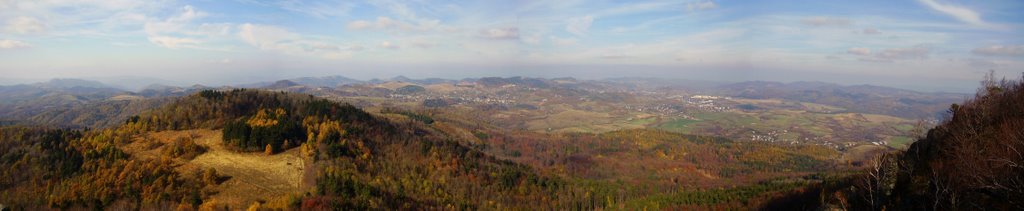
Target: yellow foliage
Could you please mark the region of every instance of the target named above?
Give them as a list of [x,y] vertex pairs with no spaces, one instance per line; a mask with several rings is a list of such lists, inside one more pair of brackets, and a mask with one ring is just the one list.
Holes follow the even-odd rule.
[[289,201],[293,198],[297,197],[301,197],[301,194],[285,194],[269,199],[265,203],[260,205],[260,209],[283,210],[289,210]]
[[182,203],[177,206],[176,211],[188,211],[195,210],[192,206],[186,203]]
[[743,153],[739,160],[747,162],[761,162],[773,165],[779,164],[790,156],[789,152],[781,148],[772,146]]
[[198,209],[200,211],[213,211],[224,210],[228,210],[226,206],[222,204],[215,199],[210,199],[201,204]]
[[247,209],[247,211],[258,211],[260,208],[261,207],[259,202],[253,202]]
[[257,112],[257,114],[252,117],[246,122],[249,126],[254,127],[267,127],[274,126],[278,124],[278,118],[282,117],[287,113],[283,109],[279,108],[272,111],[268,109],[262,109]]

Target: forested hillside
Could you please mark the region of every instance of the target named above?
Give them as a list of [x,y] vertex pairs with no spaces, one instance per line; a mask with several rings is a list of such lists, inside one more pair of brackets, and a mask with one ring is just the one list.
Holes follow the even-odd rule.
[[[101,129],[117,127],[124,123],[124,120],[131,116],[157,108],[168,102],[172,102],[175,98],[169,98],[162,97],[158,98],[111,100],[95,102],[74,106],[69,108],[53,109],[47,109],[23,118],[33,123],[44,125],[72,127],[84,127]],[[11,114],[15,117],[19,116]]]
[[805,191],[780,199],[774,204],[781,208],[799,204],[805,208],[822,207],[842,208],[860,210],[1024,210],[1024,152],[1024,107],[1024,81],[996,81],[988,78],[983,84],[975,98],[961,104],[952,104],[949,110],[949,117],[943,123],[928,131],[927,135],[913,144],[909,149],[880,156],[873,161],[866,170],[852,177],[814,186]]
[[[303,136],[286,144],[271,147],[276,151],[298,146],[313,160],[315,180],[308,193],[294,193],[287,207],[377,208],[514,207],[533,205],[539,201],[541,205],[558,206],[569,203],[572,198],[562,199],[552,198],[565,184],[556,178],[538,176],[529,167],[496,159],[426,132],[413,126],[389,123],[353,107],[303,95],[243,90],[228,91],[206,91],[183,98],[164,107],[129,119],[121,127],[98,131],[87,131],[18,127],[3,128],[3,166],[5,174],[1,201],[10,206],[27,208],[38,207],[66,208],[77,207],[162,207],[175,204],[185,207],[199,207],[211,193],[201,187],[217,185],[199,176],[188,175],[173,167],[178,160],[163,158],[153,160],[135,156],[118,147],[145,139],[148,131],[178,130],[201,128],[218,129],[237,121],[245,121],[252,127],[273,127],[268,121],[278,124],[299,125]],[[266,109],[276,112],[273,120],[264,119]],[[242,141],[225,136],[228,145]],[[249,133],[250,137],[265,135]]]
[[397,114],[389,117],[427,124],[433,129],[460,140],[461,144],[501,158],[531,166],[542,174],[557,175],[569,180],[573,188],[599,200],[583,205],[584,208],[653,209],[671,208],[676,209],[746,209],[759,207],[770,197],[818,180],[824,172],[845,171],[851,167],[839,161],[839,152],[826,147],[810,145],[791,146],[766,143],[735,141],[725,138],[682,134],[653,129],[633,129],[599,133],[570,133],[554,134],[507,130],[461,118],[458,114],[446,113],[432,115],[425,112],[395,111],[390,109],[386,112]]
[[[120,126],[99,130],[77,130],[11,125],[0,130],[0,166],[5,172],[0,200],[14,208],[99,208],[122,209],[166,207],[194,208],[209,207],[236,209],[247,207],[320,209],[577,209],[616,208],[625,209],[666,208],[757,207],[769,196],[807,183],[801,177],[833,167],[834,151],[809,147],[782,147],[765,144],[734,142],[721,138],[692,136],[653,130],[630,130],[596,134],[554,135],[504,132],[492,127],[459,123],[448,117],[441,123],[426,114],[397,110],[383,116],[372,115],[357,108],[308,95],[239,89],[220,91],[208,90],[177,99],[159,108],[126,118]],[[298,170],[288,170],[301,177],[293,191],[243,204],[231,199],[231,181],[247,178],[234,170],[210,167],[208,153],[256,157],[286,154],[299,156]],[[209,130],[219,131],[219,142],[200,141]]]

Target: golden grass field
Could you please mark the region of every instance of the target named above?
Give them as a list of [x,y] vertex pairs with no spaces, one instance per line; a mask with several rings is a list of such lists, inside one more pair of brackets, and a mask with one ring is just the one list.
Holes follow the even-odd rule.
[[222,134],[220,130],[203,130],[164,131],[149,133],[145,139],[134,142],[125,147],[128,151],[141,158],[159,158],[161,147],[179,137],[192,136],[197,144],[205,146],[207,151],[191,160],[177,160],[181,164],[178,168],[179,172],[186,175],[190,175],[199,170],[211,168],[216,169],[217,173],[227,179],[212,189],[215,193],[208,201],[215,201],[218,207],[228,206],[234,209],[243,208],[257,202],[264,203],[283,199],[292,194],[302,193],[305,189],[303,179],[309,163],[304,160],[299,147],[272,155],[266,155],[261,152],[245,153],[228,150],[221,143]]

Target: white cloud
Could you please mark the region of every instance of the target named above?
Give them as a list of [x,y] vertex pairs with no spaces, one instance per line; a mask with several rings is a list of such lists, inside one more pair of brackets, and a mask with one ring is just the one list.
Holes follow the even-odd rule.
[[432,48],[438,45],[437,42],[434,41],[421,38],[415,38],[407,42],[409,46],[420,48],[424,48],[424,49],[428,48]]
[[851,25],[851,21],[846,19],[840,18],[821,16],[816,16],[814,17],[809,17],[805,18],[800,21],[801,23],[809,26],[820,27],[829,27],[827,26],[843,27]]
[[238,35],[244,42],[263,50],[278,50],[285,51],[289,50],[288,43],[300,37],[299,35],[275,26],[260,25],[245,23],[247,24],[240,25]]
[[903,48],[892,48],[886,49],[876,54],[875,57],[879,59],[892,60],[898,60],[921,59],[927,59],[929,55],[931,50],[928,46],[919,45],[911,47]]
[[[731,61],[737,58],[737,53],[743,50],[736,50],[722,44],[731,42],[749,33],[747,29],[734,27],[724,27],[703,32],[687,34],[667,39],[662,39],[655,42],[643,42],[606,46],[592,46],[591,42],[584,45],[577,43],[576,47],[562,48],[556,48],[552,51],[544,51],[530,54],[528,58],[536,62],[551,63],[576,62],[584,63],[588,62],[604,64],[638,64],[649,65],[653,64],[672,65],[680,64],[678,58],[682,58],[689,63],[697,63],[710,64]],[[548,42],[557,45],[551,36],[547,36]]]
[[20,41],[4,39],[0,39],[0,49],[14,49],[29,48],[32,46],[27,43],[22,42]]
[[201,43],[194,39],[186,38],[182,38],[162,36],[158,36],[154,37],[149,37],[149,41],[159,46],[172,49],[178,49],[183,47],[187,47]]
[[195,19],[207,16],[207,13],[196,10],[193,6],[189,5],[185,5],[181,10],[182,10],[180,15],[168,19],[168,22],[189,22]]
[[393,14],[397,15],[402,18],[407,19],[414,20],[418,18],[415,12],[403,3],[398,2],[390,0],[379,0],[375,1],[370,1],[369,3],[374,5],[379,8],[387,10]]
[[185,32],[185,34],[201,36],[224,36],[232,34],[232,29],[234,28],[233,24],[227,23],[203,23],[196,28],[196,30],[192,31]]
[[328,59],[341,59],[351,57],[353,51],[359,50],[358,47],[342,47],[342,45],[313,37],[305,37],[281,27],[272,25],[265,25],[246,23],[238,26],[238,36],[243,42],[265,51],[279,52],[284,54],[308,56],[316,56]]
[[288,0],[278,1],[276,6],[289,11],[308,15],[320,18],[337,17],[347,15],[356,6],[355,2],[347,1],[306,1]]
[[7,30],[12,32],[22,34],[41,33],[46,31],[48,27],[36,18],[23,16],[19,16],[12,19],[7,22]]
[[387,49],[396,50],[400,48],[401,47],[396,44],[394,44],[388,41],[384,41],[379,44],[379,47]]
[[340,51],[341,49],[339,46],[330,44],[322,43],[316,43],[307,47],[307,51]]
[[522,42],[531,45],[535,45],[540,43],[543,38],[543,37],[542,33],[526,33],[525,36],[521,36],[520,39]]
[[862,33],[865,34],[871,35],[876,34],[881,34],[881,31],[878,30],[874,28],[867,28],[863,29]]
[[138,45],[134,43],[122,42],[111,42],[110,44],[114,46],[123,47],[133,47],[138,46]]
[[717,8],[717,4],[712,1],[702,1],[698,2],[693,2],[687,3],[687,10],[690,11],[697,11],[713,9]]
[[187,5],[181,8],[181,13],[176,16],[170,17],[162,21],[150,21],[144,24],[144,30],[151,36],[164,34],[177,33],[182,32],[182,29],[193,20],[206,16],[208,14],[197,10],[193,6]]
[[[150,19],[143,24],[143,30],[147,35],[148,40],[155,45],[171,49],[187,48],[207,50],[222,50],[224,49],[208,48],[199,46],[197,44],[206,43],[217,38],[228,39],[234,27],[231,23],[209,23],[195,24],[192,22],[210,15],[190,5],[186,5],[179,8],[178,12],[161,20],[157,19]],[[146,19],[144,15],[136,18]]]
[[605,53],[607,54],[603,54],[598,58],[607,59],[625,59],[634,58],[634,56],[628,55],[621,53]]
[[587,16],[576,18],[570,19],[567,24],[565,30],[570,33],[580,36],[587,34],[594,20],[594,16],[588,15]]
[[991,45],[993,46],[981,47],[972,50],[972,53],[980,55],[989,56],[1019,56],[1024,55],[1024,45]]
[[362,20],[356,20],[358,21],[353,21],[348,24],[347,27],[349,29],[355,29],[357,30],[366,29],[370,28],[374,26],[374,24],[368,21]]
[[480,31],[480,36],[486,38],[490,39],[505,40],[514,40],[519,39],[520,36],[518,27],[510,27],[506,28],[495,28],[483,30]]
[[433,30],[440,27],[440,21],[436,20],[429,20],[419,21],[415,23],[396,20],[389,17],[380,16],[373,22],[365,20],[358,20],[349,22],[346,27],[351,30],[366,30],[370,29],[399,31],[412,32],[424,32]]
[[860,55],[864,56],[865,55],[869,55],[871,54],[871,50],[868,48],[851,48],[846,51],[849,54]]
[[968,8],[949,4],[944,4],[940,3],[935,0],[917,0],[932,9],[950,16],[962,22],[977,26],[990,27],[995,26],[982,20],[980,14]]
[[861,57],[863,58],[859,58],[858,61],[868,62],[877,63],[891,63],[894,61],[891,59],[880,58],[866,57]]
[[[167,1],[137,0],[46,0],[16,1],[0,0],[0,19],[15,22],[20,22],[19,26],[5,26],[4,31],[15,33],[27,32],[32,33],[45,32],[52,36],[73,37],[85,34],[93,36],[122,36],[123,34],[113,32],[109,30],[135,29],[145,21],[144,14],[160,14],[173,2]],[[39,31],[38,26],[42,26],[43,31]]]
[[573,38],[561,38],[554,36],[549,36],[550,40],[557,46],[569,46],[576,45],[577,43],[577,39]]

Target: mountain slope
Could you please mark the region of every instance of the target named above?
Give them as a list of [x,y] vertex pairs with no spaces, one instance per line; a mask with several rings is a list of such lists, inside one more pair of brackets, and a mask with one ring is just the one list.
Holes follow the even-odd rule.
[[834,208],[860,210],[1020,210],[1024,208],[1024,151],[1024,78],[1020,81],[985,81],[975,98],[961,104],[953,104],[949,109],[950,116],[941,124],[928,131],[927,136],[912,144],[906,151],[887,154],[877,157],[861,172],[847,178],[812,186],[771,203],[773,209],[803,209]]
[[[900,159],[900,168],[893,192],[894,196],[890,200],[893,207],[920,209],[1024,209],[1024,157],[1024,80],[1016,81],[989,82],[976,98],[961,105],[954,104],[950,109],[952,115],[949,120],[929,131],[927,136],[912,145]],[[919,203],[925,201],[934,203]]]
[[[179,99],[163,107],[131,118],[122,126],[101,131],[71,132],[82,135],[48,136],[45,129],[13,128],[0,134],[12,140],[4,142],[2,169],[9,170],[50,166],[43,160],[24,160],[34,153],[59,153],[54,161],[71,163],[67,168],[42,168],[35,173],[7,178],[24,178],[4,181],[0,199],[11,206],[27,208],[46,206],[58,208],[87,207],[162,207],[169,203],[181,202],[178,206],[200,206],[216,193],[205,190],[218,186],[218,175],[205,180],[204,172],[231,172],[222,170],[191,171],[172,167],[187,162],[187,158],[163,158],[182,151],[202,154],[204,146],[180,148],[197,145],[189,138],[169,143],[153,141],[152,133],[160,131],[200,129],[219,129],[233,122],[241,122],[250,129],[242,133],[248,138],[231,139],[227,130],[222,145],[230,148],[239,143],[263,143],[259,137],[276,136],[278,125],[300,125],[298,139],[272,139],[281,142],[268,145],[268,154],[295,148],[301,149],[304,158],[314,163],[305,174],[314,178],[308,193],[295,193],[279,196],[294,202],[281,205],[286,207],[371,209],[450,208],[510,208],[530,205],[533,201],[556,207],[561,203],[549,197],[564,184],[557,179],[539,176],[526,166],[500,160],[465,147],[413,124],[391,122],[377,118],[352,106],[339,104],[305,95],[245,90],[205,91]],[[129,146],[140,145],[170,153],[157,159],[147,159]],[[146,164],[146,174],[134,180],[120,180],[118,175],[137,175],[136,166],[153,161],[159,165]],[[44,142],[21,138],[25,133],[42,135]],[[175,188],[162,189],[168,180],[156,178],[174,178]],[[136,183],[139,189],[124,190],[118,187]],[[48,181],[62,188],[32,185]],[[45,143],[60,143],[53,147]],[[86,181],[105,181],[92,184]]]

